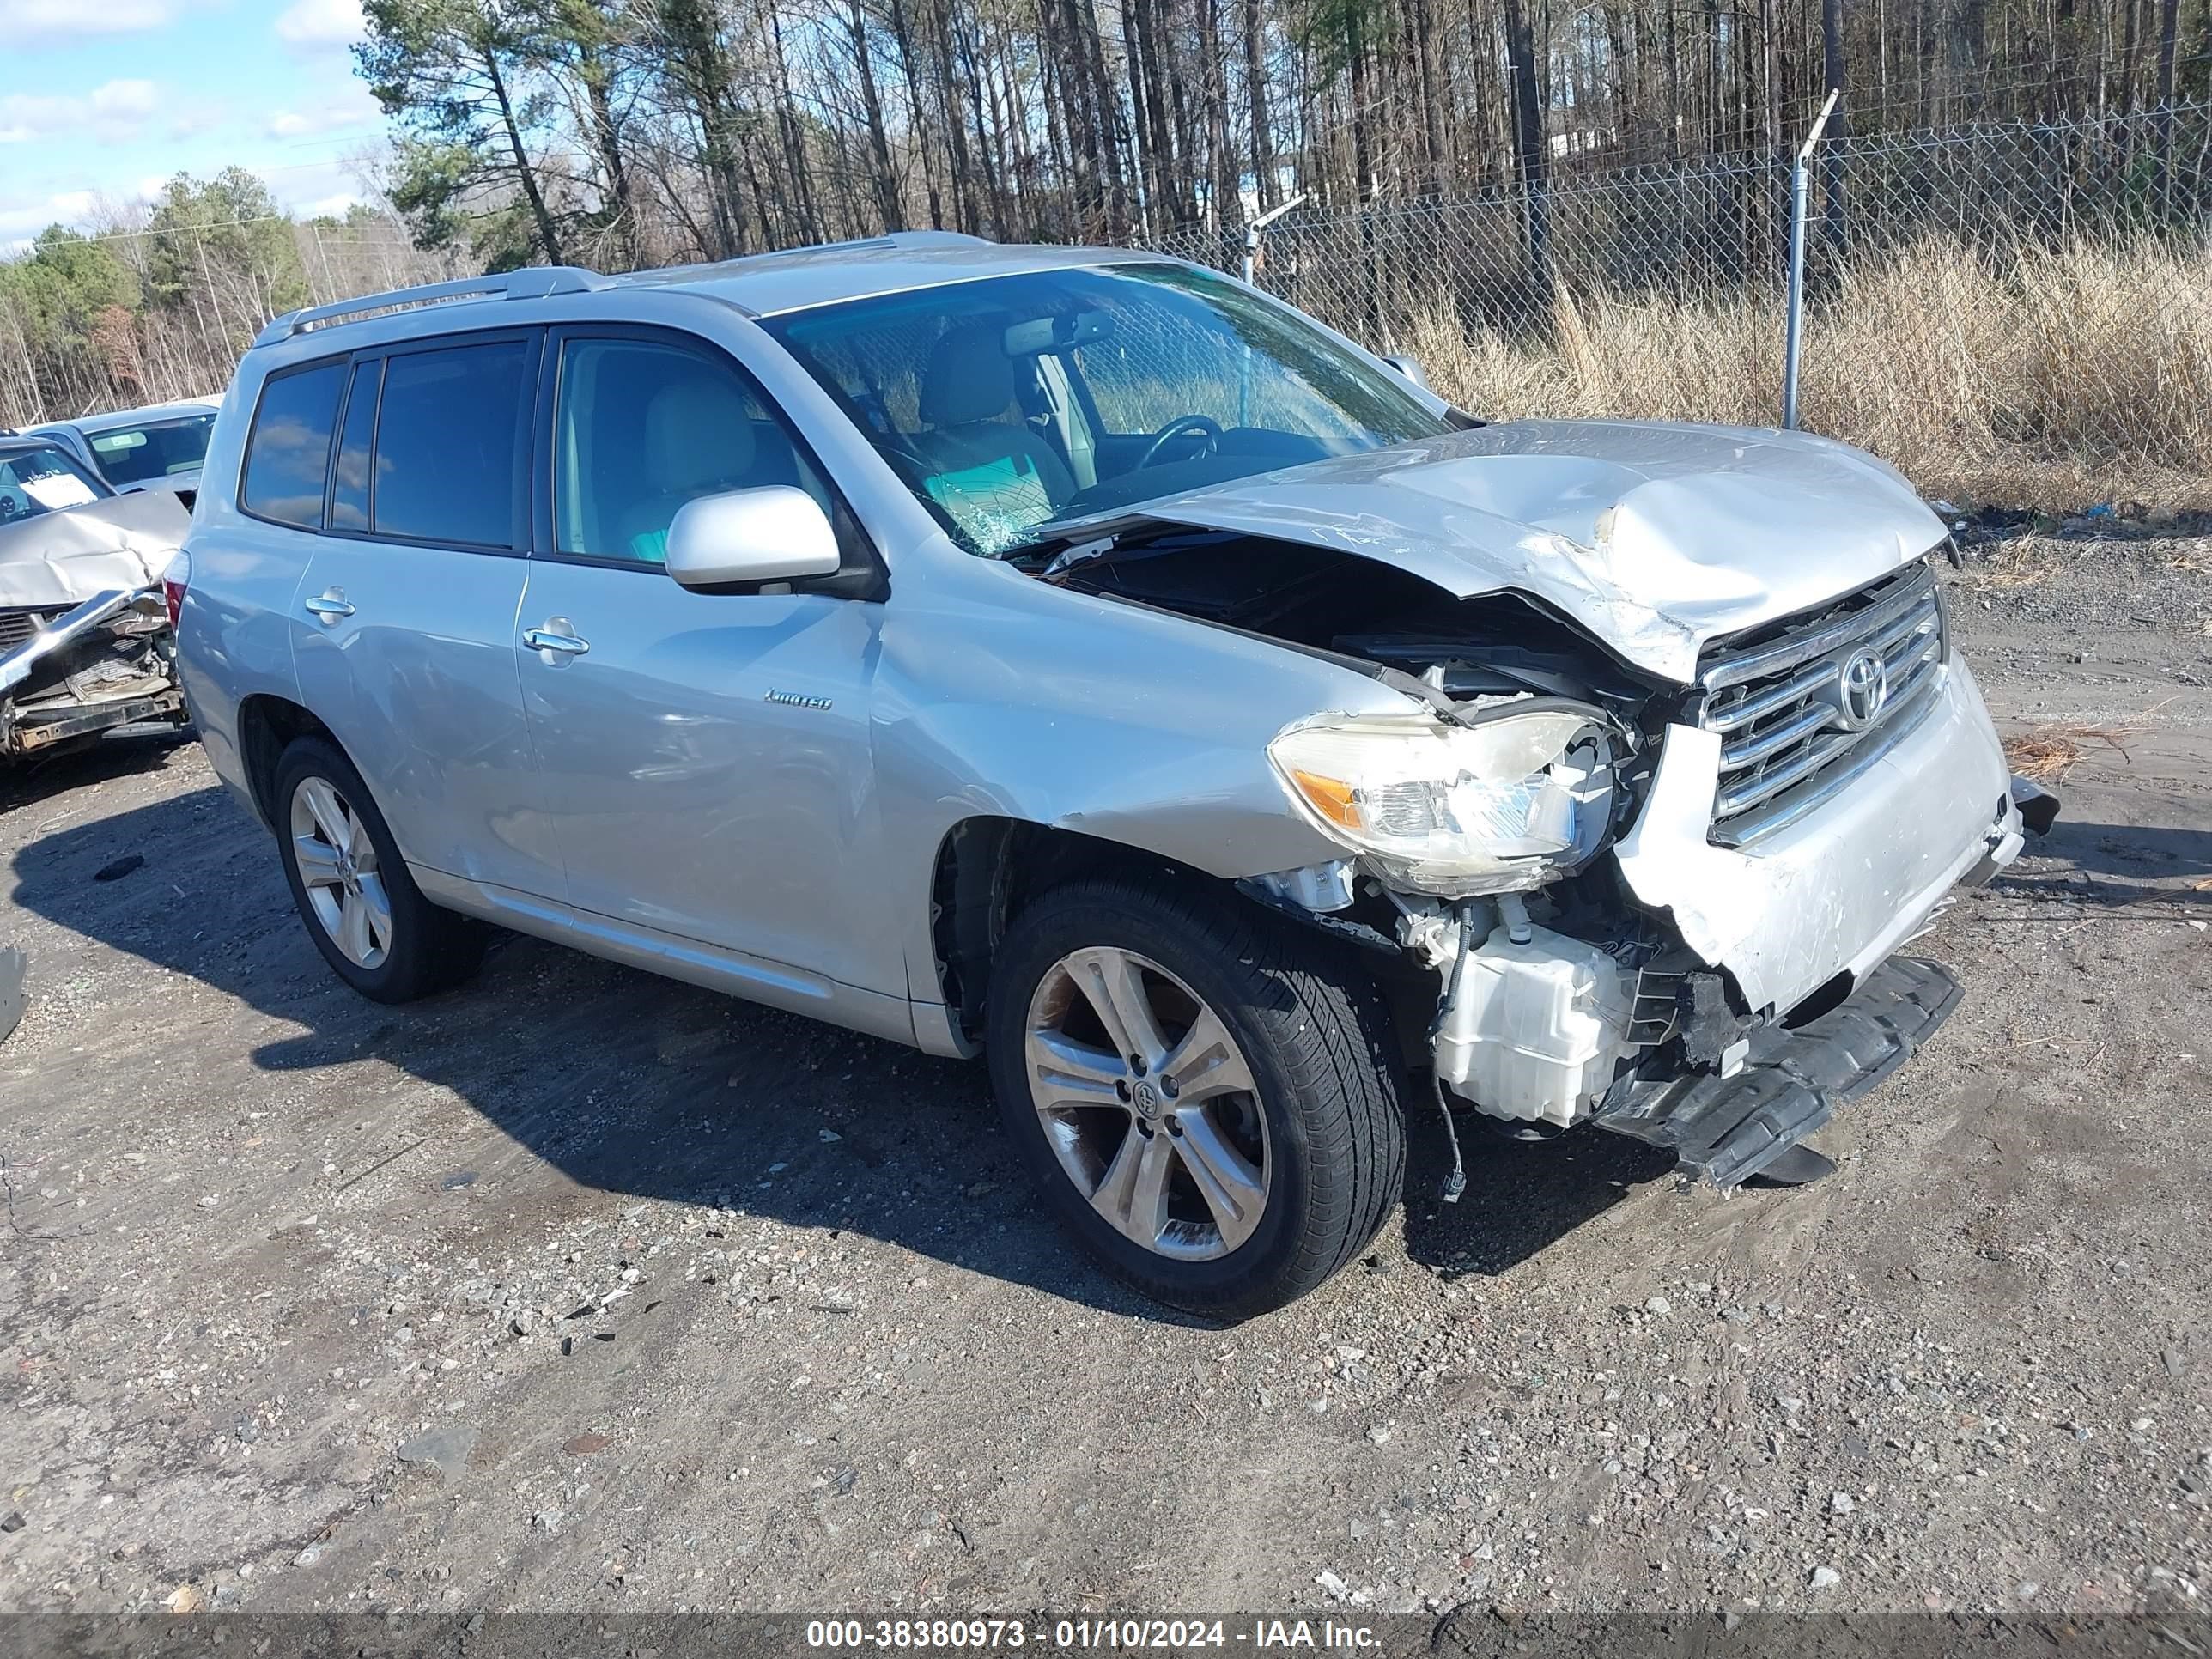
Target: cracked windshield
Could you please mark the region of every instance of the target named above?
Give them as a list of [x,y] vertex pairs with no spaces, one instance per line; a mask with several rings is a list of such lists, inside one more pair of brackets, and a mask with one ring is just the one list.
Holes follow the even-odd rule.
[[968,551],[1002,558],[1051,538],[1054,526],[1246,476],[1436,434],[1447,426],[1389,372],[1360,361],[1322,331],[1219,278],[1164,264],[1036,272],[801,311],[766,324],[848,412],[917,498]]

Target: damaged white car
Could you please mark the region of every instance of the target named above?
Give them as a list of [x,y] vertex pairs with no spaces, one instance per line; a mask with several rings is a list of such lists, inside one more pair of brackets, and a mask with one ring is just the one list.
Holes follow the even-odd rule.
[[1802,1139],[1911,1054],[1960,994],[1942,967],[1899,954],[1960,884],[1988,879],[2056,805],[2014,784],[1929,568],[1946,531],[1892,469],[1838,443],[1765,430],[1474,419],[1382,360],[1242,283],[1147,256],[908,235],[629,279],[547,270],[368,299],[278,319],[245,360],[213,441],[188,550],[181,662],[212,763],[271,827],[307,931],[335,970],[370,997],[404,1000],[464,975],[492,921],[945,1054],[987,1054],[1006,1126],[1052,1205],[1097,1258],[1165,1303],[1235,1318],[1310,1291],[1364,1249],[1402,1193],[1410,1111],[1545,1137],[1589,1124],[1664,1146],[1721,1185],[1817,1173]]
[[180,724],[186,716],[174,672],[173,636],[161,582],[189,524],[189,513],[172,494],[118,495],[52,438],[0,436],[0,760],[50,751],[54,746],[128,726]]

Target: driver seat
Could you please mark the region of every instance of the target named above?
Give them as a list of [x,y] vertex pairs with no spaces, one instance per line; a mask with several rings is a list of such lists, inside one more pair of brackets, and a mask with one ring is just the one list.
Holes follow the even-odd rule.
[[614,528],[605,546],[595,544],[592,551],[653,563],[665,563],[666,538],[678,509],[696,498],[773,480],[757,477],[757,432],[744,392],[723,375],[687,366],[679,376],[654,393],[645,407],[640,461],[642,492],[605,516]]
[[1048,518],[1076,494],[1076,482],[1066,462],[1048,441],[1018,416],[1016,364],[1004,349],[1002,327],[972,325],[951,330],[933,346],[919,393],[919,416],[927,428],[912,435],[911,445],[927,469],[922,482],[933,495],[965,523],[999,512],[1033,523]]

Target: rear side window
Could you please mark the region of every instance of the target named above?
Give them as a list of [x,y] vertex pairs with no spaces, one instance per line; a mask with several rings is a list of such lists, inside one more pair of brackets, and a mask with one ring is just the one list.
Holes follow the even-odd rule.
[[325,483],[339,397],[344,384],[345,364],[335,362],[271,378],[264,387],[246,451],[241,504],[253,514],[302,528],[317,529],[321,526]]
[[520,508],[527,495],[519,469],[526,453],[519,440],[526,416],[524,391],[534,356],[532,342],[507,340],[396,355],[386,361],[375,430],[372,527],[375,535],[462,545],[510,550],[521,544]]

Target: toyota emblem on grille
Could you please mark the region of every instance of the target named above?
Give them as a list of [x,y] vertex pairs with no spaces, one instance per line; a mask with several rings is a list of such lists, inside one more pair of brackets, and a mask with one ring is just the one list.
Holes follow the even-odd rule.
[[1840,671],[1837,689],[1837,724],[1849,731],[1863,730],[1881,714],[1888,696],[1887,665],[1882,656],[1873,652],[1862,652],[1846,661]]

